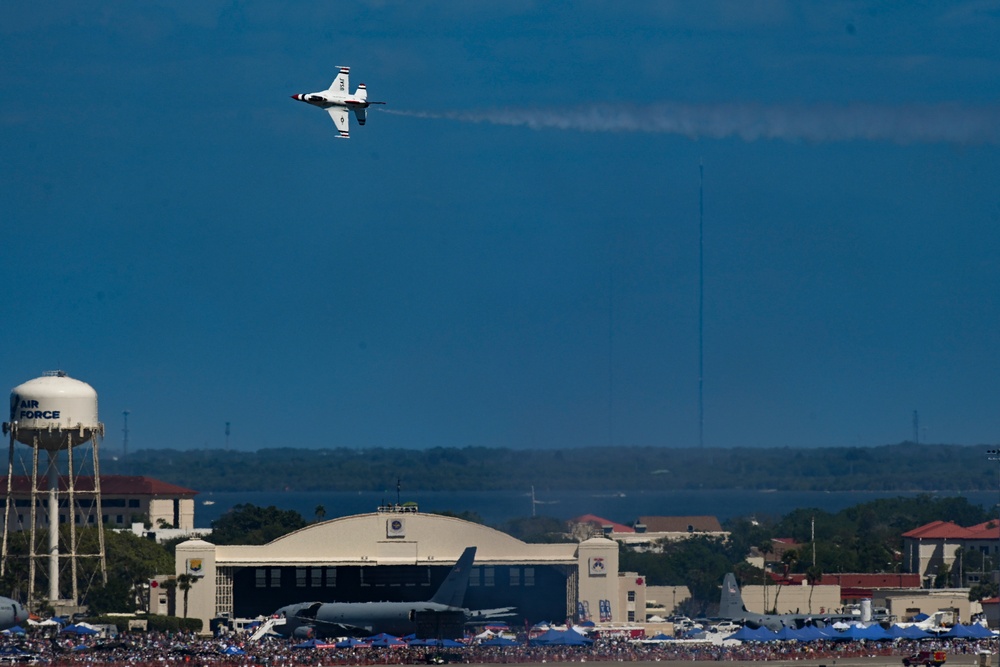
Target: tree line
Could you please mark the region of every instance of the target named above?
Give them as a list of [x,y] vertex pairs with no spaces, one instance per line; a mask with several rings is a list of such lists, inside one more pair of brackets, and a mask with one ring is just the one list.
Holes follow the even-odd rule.
[[987,445],[975,446],[902,443],[877,447],[779,448],[678,448],[628,447],[537,450],[475,447],[416,450],[383,448],[265,449],[250,452],[218,450],[136,450],[128,458],[102,462],[104,474],[143,474],[200,491],[380,491],[394,487],[401,476],[408,490],[462,491],[466,490],[503,491],[531,487],[548,490],[597,489],[614,490],[769,489],[788,491],[968,491],[997,489],[997,466],[987,460]]

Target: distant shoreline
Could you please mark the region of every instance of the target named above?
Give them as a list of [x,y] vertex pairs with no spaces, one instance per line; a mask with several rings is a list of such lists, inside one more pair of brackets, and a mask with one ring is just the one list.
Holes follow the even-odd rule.
[[[912,497],[926,493],[836,491],[826,492],[779,491],[764,493],[754,490],[701,490],[627,491],[623,495],[595,490],[575,491],[540,491],[536,489],[536,514],[566,520],[584,514],[593,514],[618,523],[631,523],[641,516],[669,514],[679,516],[713,515],[724,521],[738,516],[781,517],[795,509],[812,508],[833,513],[863,503],[883,498]],[[200,528],[210,527],[212,521],[240,503],[296,511],[308,521],[314,519],[317,506],[323,506],[325,520],[372,512],[383,502],[396,502],[395,490],[388,492],[317,491],[258,492],[207,492],[196,495],[195,525]],[[497,526],[508,520],[532,515],[531,491],[403,491],[401,500],[416,502],[421,512],[473,512],[489,525]],[[993,507],[997,493],[992,491],[960,494],[945,491],[939,497],[960,497],[984,507]]]

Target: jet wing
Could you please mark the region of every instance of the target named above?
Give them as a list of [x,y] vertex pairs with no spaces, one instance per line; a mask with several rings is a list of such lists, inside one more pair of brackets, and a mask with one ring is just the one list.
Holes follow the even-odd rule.
[[361,637],[371,635],[371,628],[342,623],[341,622],[324,620],[318,613],[323,604],[318,602],[309,605],[296,614],[295,618],[304,624],[311,627],[321,635],[326,637],[347,636]]
[[333,121],[339,131],[339,138],[349,138],[349,110],[345,107],[330,107],[327,110]]
[[353,625],[316,619],[312,624],[323,636],[330,637],[364,637],[372,635],[372,628]]

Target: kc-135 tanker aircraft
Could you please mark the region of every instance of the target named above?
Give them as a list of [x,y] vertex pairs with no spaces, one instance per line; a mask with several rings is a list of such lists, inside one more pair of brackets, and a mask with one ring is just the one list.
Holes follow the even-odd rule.
[[349,67],[340,67],[338,75],[327,90],[312,93],[294,94],[292,98],[327,110],[339,131],[338,138],[349,138],[349,114],[352,109],[360,126],[366,123],[367,109],[371,104],[385,104],[385,102],[367,100],[367,90],[365,84],[360,84],[353,96],[349,90]]
[[385,633],[399,636],[412,633],[416,630],[416,615],[426,612],[460,612],[467,622],[483,622],[509,615],[514,607],[471,611],[462,606],[477,547],[467,547],[432,598],[424,602],[333,602],[329,603],[309,602],[290,605],[277,610],[274,631],[281,635],[301,638],[320,637],[364,636]]

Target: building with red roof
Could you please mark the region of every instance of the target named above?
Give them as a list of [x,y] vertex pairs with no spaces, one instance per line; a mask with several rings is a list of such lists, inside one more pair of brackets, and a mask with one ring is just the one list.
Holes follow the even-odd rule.
[[1000,554],[1000,527],[995,520],[964,528],[952,522],[934,521],[902,534],[904,567],[910,572],[919,574],[923,579],[935,576],[944,565],[951,569],[955,565],[958,552],[971,549],[993,558]]
[[[75,498],[75,510],[71,512],[68,501],[63,495],[60,499],[59,524],[65,524],[72,520],[78,525],[95,525],[99,519],[106,526],[117,528],[130,528],[133,523],[146,523],[155,528],[175,528],[188,531],[194,529],[194,497],[199,492],[149,477],[139,476],[101,475],[101,491],[100,510],[94,494],[94,478],[90,476],[74,477],[74,488],[81,494]],[[14,476],[11,481],[11,497],[13,504],[11,515],[12,530],[24,530],[31,526],[31,479],[27,476]],[[47,499],[42,499],[36,508],[35,519],[37,527],[48,526]],[[8,478],[4,475],[0,480],[0,501],[6,503],[8,484]],[[60,491],[67,491],[67,478],[60,477]],[[46,486],[48,481],[40,478],[39,485]]]

